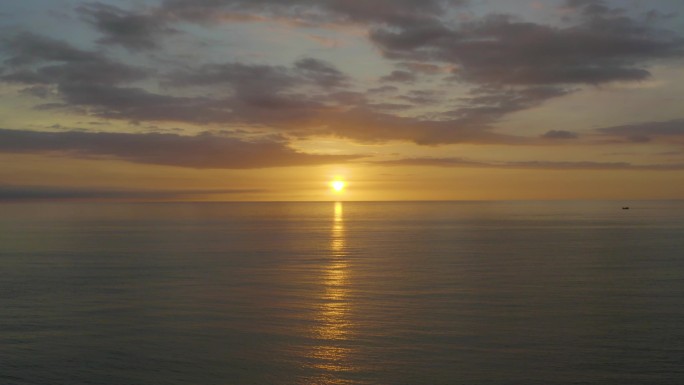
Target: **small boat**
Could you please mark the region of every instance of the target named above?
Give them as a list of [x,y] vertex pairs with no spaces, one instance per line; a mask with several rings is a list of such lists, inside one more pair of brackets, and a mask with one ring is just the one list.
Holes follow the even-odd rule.
[[627,206],[625,206],[621,208],[623,209],[621,210],[628,210],[631,208]]

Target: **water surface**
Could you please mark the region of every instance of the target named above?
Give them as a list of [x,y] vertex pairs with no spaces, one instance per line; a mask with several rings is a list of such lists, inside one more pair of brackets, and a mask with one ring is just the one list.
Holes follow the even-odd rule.
[[101,384],[105,385],[196,384],[684,384],[684,202],[633,202],[631,210],[621,210],[621,202],[430,202],[376,203],[335,203],[29,204],[0,204],[0,384]]

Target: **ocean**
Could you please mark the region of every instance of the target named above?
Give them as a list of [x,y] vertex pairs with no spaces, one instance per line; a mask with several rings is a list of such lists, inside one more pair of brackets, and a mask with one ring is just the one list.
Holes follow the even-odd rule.
[[624,202],[343,202],[297,203],[42,203],[0,204],[0,385],[101,385],[356,384],[683,384],[684,380],[684,201],[628,202],[630,210],[623,210]]

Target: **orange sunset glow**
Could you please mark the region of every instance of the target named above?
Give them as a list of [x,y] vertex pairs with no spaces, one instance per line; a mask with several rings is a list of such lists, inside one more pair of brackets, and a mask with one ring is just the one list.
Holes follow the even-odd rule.
[[[0,51],[0,196],[1,200],[302,201],[335,200],[343,192],[346,200],[504,200],[537,199],[674,199],[684,196],[684,179],[676,177],[684,170],[684,128],[679,96],[684,93],[681,68],[683,26],[674,15],[682,9],[680,1],[662,0],[627,8],[618,1],[524,0],[482,2],[429,0],[425,4],[381,1],[374,6],[354,2],[249,2],[234,0],[195,3],[187,0],[82,2],[66,8],[45,0],[1,4],[3,35]],[[319,187],[341,168],[354,177],[354,191],[344,188],[345,180],[335,181],[331,192]],[[426,24],[436,28],[429,37],[421,32]]]

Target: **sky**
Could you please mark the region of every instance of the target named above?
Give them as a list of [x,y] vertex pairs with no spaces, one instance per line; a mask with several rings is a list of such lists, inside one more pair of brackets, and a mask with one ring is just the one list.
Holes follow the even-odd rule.
[[[384,200],[683,199],[684,189],[684,2],[677,0],[114,0],[92,2],[75,0],[0,1],[0,201],[43,200],[158,200],[277,201]],[[343,192],[334,192],[329,185],[335,178],[347,182]]]

